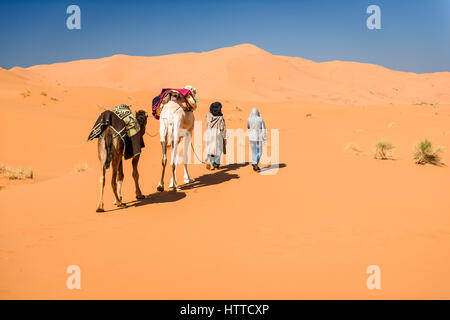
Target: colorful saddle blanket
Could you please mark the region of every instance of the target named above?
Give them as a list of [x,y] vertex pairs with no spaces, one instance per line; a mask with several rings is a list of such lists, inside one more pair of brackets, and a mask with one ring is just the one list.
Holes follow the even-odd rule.
[[105,111],[100,115],[90,133],[88,139],[88,141],[98,138],[103,138],[102,133],[108,126],[112,128],[116,134],[115,137],[120,137],[124,143],[125,147],[124,156],[125,160],[135,157],[141,153],[141,149],[145,147],[139,124],[130,109],[130,106],[126,105],[119,105],[113,110],[109,110]]
[[163,107],[170,99],[171,93],[178,93],[184,98],[181,106],[186,110],[192,111],[196,109],[198,103],[196,99],[192,96],[192,92],[188,89],[174,89],[166,88],[162,89],[161,93],[153,99],[152,104],[152,114],[156,119],[160,119],[160,114]]

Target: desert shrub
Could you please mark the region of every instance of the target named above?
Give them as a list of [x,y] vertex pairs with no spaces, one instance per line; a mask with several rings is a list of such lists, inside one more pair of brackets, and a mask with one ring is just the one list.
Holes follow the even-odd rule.
[[11,169],[12,170],[7,170],[5,174],[6,177],[11,180],[17,180],[21,179],[21,177],[18,171]]
[[29,179],[33,179],[33,170],[30,168],[21,168],[15,169],[8,167],[1,163],[0,164],[0,173],[5,175],[4,176],[7,178],[11,180]]
[[392,158],[392,151],[395,147],[391,142],[387,141],[380,141],[376,143],[375,148],[375,156],[374,154],[375,159],[387,160]]
[[19,168],[17,170],[22,177],[26,179],[33,179],[33,169],[29,168]]
[[417,164],[423,165],[428,163],[434,165],[443,165],[439,154],[443,152],[443,148],[439,147],[435,149],[433,147],[432,142],[427,139],[418,142],[415,147],[416,151],[414,154],[414,159]]
[[45,91],[41,91],[41,95],[45,97],[47,96],[47,93]]

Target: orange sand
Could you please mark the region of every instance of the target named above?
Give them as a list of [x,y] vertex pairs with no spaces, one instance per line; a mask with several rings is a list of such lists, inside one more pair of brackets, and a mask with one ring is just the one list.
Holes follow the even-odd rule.
[[[450,174],[448,167],[418,166],[412,162],[413,144],[425,137],[450,151],[450,73],[417,74],[392,71],[378,66],[348,62],[317,63],[298,58],[274,56],[252,45],[243,45],[209,52],[152,57],[117,56],[26,68],[0,69],[0,136],[1,162],[12,167],[33,167],[35,180],[14,182],[0,178],[0,299],[63,298],[238,299],[363,298],[450,299],[450,198],[447,193]],[[190,165],[191,176],[198,179],[194,186],[179,192],[155,193],[161,167],[159,137],[145,137],[147,146],[140,159],[141,189],[151,197],[132,207],[100,214],[95,212],[99,190],[99,167],[95,142],[87,143],[86,138],[102,108],[124,103],[150,110],[151,99],[164,87],[179,87],[190,83],[197,88],[200,105],[195,118],[203,120],[212,101],[221,100],[228,128],[243,128],[252,106],[259,108],[269,128],[280,129],[280,163],[285,164],[276,175],[263,176],[253,173],[249,166],[232,165],[224,171],[208,172],[203,165]],[[396,145],[394,162],[373,160],[373,145],[381,139],[388,139]],[[373,264],[380,265],[382,290],[369,291],[366,286],[366,267]],[[82,290],[66,289],[66,267],[73,264],[81,266]],[[124,201],[135,200],[130,163],[125,163]],[[108,170],[105,209],[114,209]],[[146,131],[153,135],[158,131],[158,122],[151,117]],[[358,156],[344,149],[351,142],[363,150]],[[450,154],[448,150],[443,155],[443,161],[450,164]],[[184,64],[192,67],[192,72],[182,72]],[[87,171],[76,170],[86,163]],[[182,180],[182,166],[177,173]]]

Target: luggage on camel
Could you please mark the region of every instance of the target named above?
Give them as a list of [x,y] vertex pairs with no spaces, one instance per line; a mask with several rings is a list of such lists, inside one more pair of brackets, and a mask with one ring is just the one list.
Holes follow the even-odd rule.
[[152,104],[152,114],[158,121],[162,109],[165,104],[170,101],[171,97],[175,94],[182,98],[181,106],[184,110],[189,111],[194,111],[197,107],[198,102],[193,96],[191,91],[188,89],[174,89],[166,88],[162,89],[161,93],[153,99]]
[[123,105],[116,106],[114,110],[109,110],[105,111],[100,115],[90,133],[88,139],[88,141],[98,138],[103,138],[102,135],[103,131],[109,126],[115,131],[117,137],[121,138],[125,146],[124,158],[126,160],[134,157],[141,153],[141,149],[145,147],[142,135],[138,134],[140,130],[140,127],[134,115],[130,109],[129,105],[121,104]]

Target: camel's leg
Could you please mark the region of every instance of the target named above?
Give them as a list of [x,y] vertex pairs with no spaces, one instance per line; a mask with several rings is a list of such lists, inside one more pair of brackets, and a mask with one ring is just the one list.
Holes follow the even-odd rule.
[[169,187],[170,188],[178,189],[178,186],[176,180],[176,170],[178,163],[178,154],[179,152],[178,147],[181,141],[182,137],[182,131],[180,128],[180,121],[179,119],[175,119],[173,126],[173,135],[171,163],[172,167],[172,176],[171,181]]
[[164,190],[164,180],[165,170],[167,162],[167,136],[165,140],[166,141],[161,141],[162,149],[162,155],[163,153],[162,162],[162,171],[161,178],[159,184],[157,188],[158,191],[163,192]]
[[144,196],[143,196],[139,186],[139,177],[138,166],[140,155],[138,155],[132,159],[133,173],[133,177],[135,182],[136,196],[137,199],[143,199],[146,197]]
[[177,140],[175,140],[173,145],[172,152],[171,162],[172,168],[172,177],[171,186],[169,186],[173,188],[174,192],[175,191],[179,190],[176,178],[176,168],[178,160],[178,147],[180,142],[178,138]]
[[171,178],[169,186],[169,188],[173,188],[174,184],[173,180],[173,176],[174,176],[176,176],[177,172],[176,174],[177,170],[177,166],[175,164],[175,172],[174,170],[173,175]]
[[100,192],[100,198],[97,207],[96,211],[99,212],[104,212],[104,205],[103,198],[105,183],[105,179],[106,169],[103,162],[102,169],[102,174],[100,178],[100,187],[101,185]]
[[[118,169],[117,182],[117,191],[120,201],[122,201],[122,198],[121,191],[124,178],[123,167],[123,161],[121,158]],[[115,206],[117,203],[115,200],[114,202]]]
[[119,169],[119,167],[122,155],[116,154],[118,153],[113,153],[112,158],[112,179],[111,183],[113,191],[114,197],[115,195],[116,202],[115,202],[118,207],[122,207],[126,206],[124,205],[119,197],[117,190],[117,177]]
[[105,141],[104,139],[99,139],[98,144],[98,154],[102,171],[100,179],[100,196],[96,211],[99,212],[104,212],[104,204],[103,199],[105,183],[105,179],[106,171],[105,164],[107,156],[106,146]]
[[[176,177],[177,173],[178,158],[178,154],[179,152],[178,147],[180,143],[179,138],[174,144],[172,147],[171,164],[173,172],[172,171],[172,176],[170,182],[169,188],[174,188],[174,177]],[[173,165],[175,165],[175,166],[173,169]],[[175,144],[176,142],[176,146],[175,148]]]
[[188,171],[188,166],[187,168],[188,162],[188,156],[190,152],[190,148],[192,133],[192,131],[188,131],[185,136],[184,139],[183,161],[184,169],[184,182],[187,183],[191,183],[195,181],[191,179],[190,178]]

